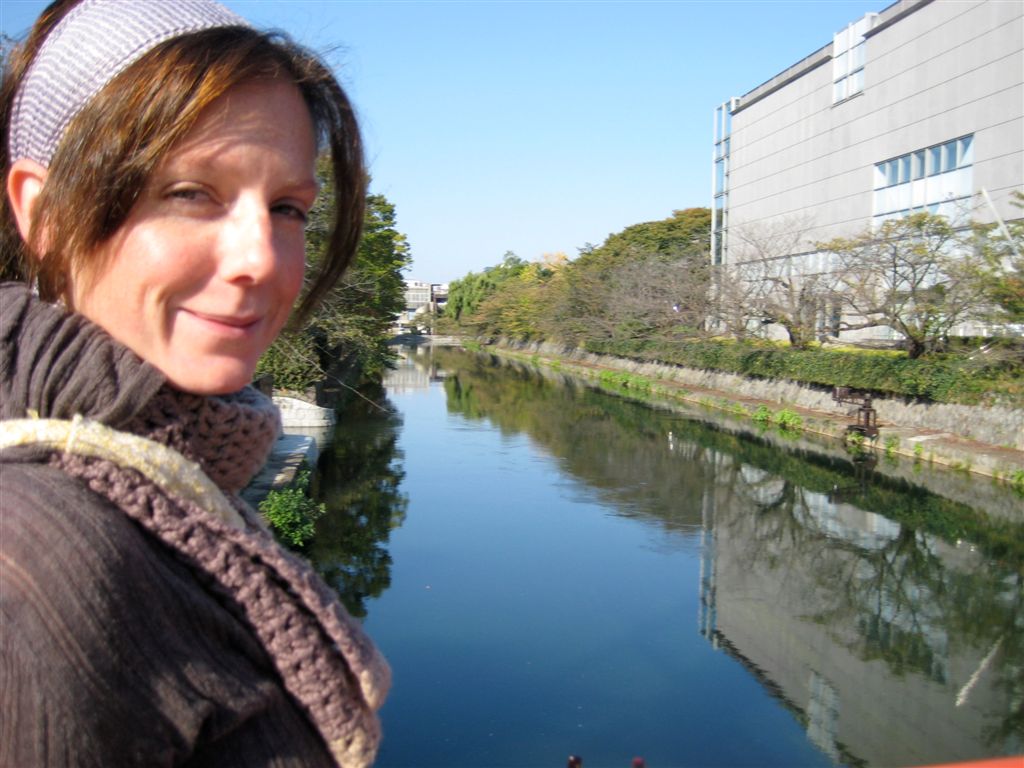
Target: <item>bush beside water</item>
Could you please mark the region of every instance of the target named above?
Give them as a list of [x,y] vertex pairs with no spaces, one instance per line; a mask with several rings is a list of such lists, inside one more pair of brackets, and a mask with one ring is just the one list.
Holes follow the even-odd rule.
[[327,512],[324,504],[316,502],[309,494],[311,472],[307,467],[298,472],[292,485],[283,489],[270,491],[267,496],[259,505],[259,510],[264,516],[278,540],[293,549],[300,549],[313,538],[315,531],[315,522]]

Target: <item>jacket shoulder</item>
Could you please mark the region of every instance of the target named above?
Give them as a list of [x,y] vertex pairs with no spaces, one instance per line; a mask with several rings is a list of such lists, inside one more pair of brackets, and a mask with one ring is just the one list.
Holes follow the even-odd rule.
[[163,764],[171,754],[174,764],[204,764],[198,755],[211,755],[211,765],[230,766],[262,763],[285,744],[305,744],[306,755],[323,753],[322,743],[282,689],[262,648],[230,607],[200,582],[190,567],[109,502],[58,469],[43,464],[0,462],[0,712],[0,765],[135,766]]

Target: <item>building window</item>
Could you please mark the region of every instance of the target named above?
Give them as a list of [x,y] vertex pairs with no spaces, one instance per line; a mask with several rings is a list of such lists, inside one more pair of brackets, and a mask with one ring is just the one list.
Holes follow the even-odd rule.
[[924,170],[925,166],[925,150],[919,150],[911,154],[912,162],[912,180],[924,178],[925,174]]
[[945,216],[952,221],[958,221],[965,216],[968,203],[973,194],[973,134],[877,163],[874,168],[874,194],[873,213],[876,222],[902,217],[911,213],[926,211]]
[[869,13],[857,22],[852,23],[834,35],[832,55],[833,67],[833,103],[839,103],[863,91],[864,87],[864,71],[866,60],[866,46],[865,35],[874,24],[877,14]]
[[713,191],[712,258],[712,263],[718,265],[725,261],[725,241],[727,229],[728,207],[729,165],[731,126],[731,113],[736,101],[731,100],[717,107],[715,114],[714,136],[715,144],[712,187]]

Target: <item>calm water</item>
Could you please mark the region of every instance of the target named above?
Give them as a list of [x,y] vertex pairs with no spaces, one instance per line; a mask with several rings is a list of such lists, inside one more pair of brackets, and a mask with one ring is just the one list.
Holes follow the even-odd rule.
[[[423,348],[410,354],[387,383],[390,414],[351,414],[321,462],[322,494],[331,508],[312,555],[390,659],[395,684],[382,714],[386,734],[377,766],[565,766],[568,754],[582,755],[585,767],[626,766],[639,754],[652,766],[904,766],[1024,752],[1024,518],[1017,499],[978,480],[965,494],[977,508],[886,476],[823,446],[822,454],[774,435],[748,436],[480,356]],[[887,474],[922,474],[910,465]]]

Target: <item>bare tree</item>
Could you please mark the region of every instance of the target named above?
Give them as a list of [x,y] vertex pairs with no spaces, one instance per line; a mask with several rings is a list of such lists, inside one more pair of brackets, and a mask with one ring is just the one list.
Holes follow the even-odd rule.
[[878,230],[868,230],[852,238],[842,238],[820,244],[820,248],[833,256],[836,262],[836,278],[846,311],[841,322],[841,330],[853,330],[879,326],[889,327],[904,337],[908,353],[912,359],[940,347],[953,327],[983,312],[985,300],[975,278],[981,257],[972,247],[969,231],[956,229],[945,217],[919,212],[903,218],[886,221]]
[[762,316],[755,308],[750,296],[752,288],[751,284],[745,275],[744,265],[719,264],[713,267],[711,273],[711,295],[709,311],[710,324],[712,328],[726,333],[741,341],[760,330],[762,323]]
[[821,317],[834,299],[835,276],[806,240],[810,222],[803,217],[787,217],[768,223],[738,226],[730,230],[736,244],[730,248],[731,263],[718,270],[716,282],[717,320],[739,339],[761,326],[769,324],[782,325],[793,347],[805,347],[815,339],[819,329]]
[[606,323],[609,336],[620,338],[667,338],[695,335],[702,332],[707,312],[707,264],[695,264],[691,258],[684,256],[674,258],[660,254],[644,254],[621,265],[611,276],[605,295],[606,304],[600,318]]

